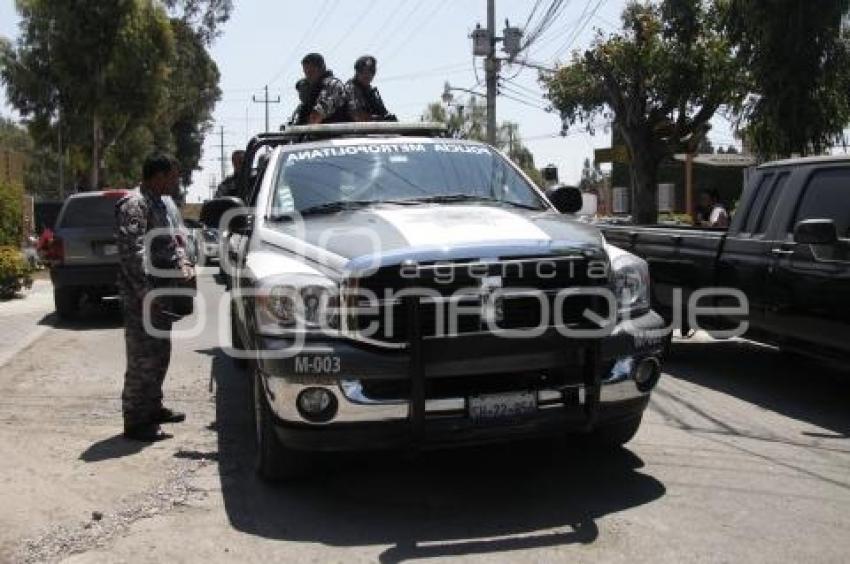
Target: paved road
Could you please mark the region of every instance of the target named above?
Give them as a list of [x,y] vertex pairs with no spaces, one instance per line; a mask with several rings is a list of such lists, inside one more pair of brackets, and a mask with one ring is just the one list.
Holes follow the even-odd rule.
[[[469,561],[706,562],[847,562],[850,539],[850,377],[812,366],[793,364],[774,351],[745,342],[713,342],[704,338],[678,343],[640,433],[627,449],[604,456],[547,442],[430,454],[411,460],[397,454],[338,458],[332,472],[321,473],[309,486],[268,487],[252,474],[252,434],[246,381],[217,350],[214,326],[176,345],[166,393],[173,405],[189,412],[189,421],[174,428],[174,439],[143,448],[120,438],[120,391],[124,356],[120,318],[108,308],[89,312],[88,320],[71,326],[51,325],[0,370],[0,561],[134,562],[140,560],[188,562],[265,561],[368,561],[395,562],[452,557]],[[206,276],[201,284],[210,312],[222,291]],[[35,325],[48,312],[31,316]]]

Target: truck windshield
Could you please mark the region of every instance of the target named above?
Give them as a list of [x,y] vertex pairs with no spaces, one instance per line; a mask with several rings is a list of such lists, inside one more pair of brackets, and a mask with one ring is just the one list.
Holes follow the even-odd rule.
[[285,153],[276,175],[272,216],[281,216],[292,212],[333,211],[350,206],[365,206],[382,202],[404,203],[490,201],[534,209],[546,209],[545,204],[529,183],[497,153],[482,145],[450,143],[372,143],[299,150]]

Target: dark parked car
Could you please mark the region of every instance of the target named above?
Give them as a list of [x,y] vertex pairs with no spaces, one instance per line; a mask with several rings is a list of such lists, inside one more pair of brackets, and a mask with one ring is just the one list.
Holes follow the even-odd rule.
[[[117,280],[119,259],[115,236],[116,220],[115,205],[128,192],[124,190],[105,190],[75,194],[69,197],[65,202],[57,220],[53,238],[48,247],[46,257],[49,263],[56,310],[61,319],[69,319],[77,315],[82,299],[96,300],[118,295]],[[166,206],[175,224],[179,226],[188,242],[188,231],[183,226],[179,210],[170,197],[165,197]],[[194,251],[189,254],[194,259]]]
[[[793,159],[768,163],[757,168],[743,194],[728,230],[667,227],[601,226],[609,242],[646,259],[649,264],[653,286],[652,306],[670,321],[679,315],[688,331],[688,299],[696,290],[709,287],[738,289],[746,296],[749,306],[747,338],[779,346],[792,352],[846,362],[850,357],[850,185],[850,158],[844,156]],[[738,314],[722,312],[715,316],[701,317],[702,322],[716,328],[728,328],[742,318]],[[707,300],[699,305],[732,305],[728,298],[719,297]],[[675,289],[682,289],[683,299],[678,304],[673,300]]]

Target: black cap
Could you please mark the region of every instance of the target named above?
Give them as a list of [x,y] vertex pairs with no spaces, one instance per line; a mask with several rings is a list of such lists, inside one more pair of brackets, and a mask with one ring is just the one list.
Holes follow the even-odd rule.
[[358,58],[355,63],[354,66],[355,71],[359,72],[365,70],[369,70],[376,71],[376,61],[375,57],[369,55],[365,55]]
[[322,55],[314,52],[315,53],[309,53],[303,57],[302,62],[301,60],[302,65],[310,65],[315,66],[322,69],[325,69],[325,61]]

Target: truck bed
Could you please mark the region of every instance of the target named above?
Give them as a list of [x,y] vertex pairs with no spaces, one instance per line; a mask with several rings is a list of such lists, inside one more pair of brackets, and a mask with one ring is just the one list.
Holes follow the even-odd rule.
[[718,260],[726,239],[726,229],[709,229],[684,226],[663,226],[599,225],[609,243],[639,256],[648,262],[652,283],[651,289],[653,306],[668,320],[673,318],[675,302],[673,288],[681,288],[682,294],[681,303],[686,303],[694,290],[714,285]]

